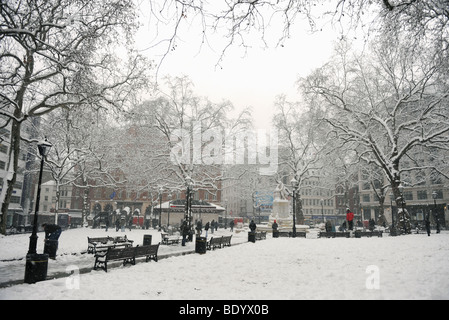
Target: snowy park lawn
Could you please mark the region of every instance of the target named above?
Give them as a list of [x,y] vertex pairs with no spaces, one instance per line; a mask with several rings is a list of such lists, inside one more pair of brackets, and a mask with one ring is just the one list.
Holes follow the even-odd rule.
[[[449,232],[444,231],[440,234],[433,233],[430,237],[423,234],[392,237],[385,235],[381,238],[337,238],[333,239],[299,238],[271,238],[248,244],[246,232],[234,234],[231,247],[209,251],[205,254],[194,254],[175,256],[151,262],[112,268],[107,273],[100,271],[77,274],[77,266],[83,264],[93,266],[94,260],[93,255],[81,254],[58,256],[57,260],[49,262],[49,270],[64,262],[71,264],[75,272],[69,276],[32,284],[19,284],[0,289],[0,299],[120,299],[241,300],[340,299],[449,299]],[[87,236],[105,236],[105,230],[75,229],[66,231],[61,235],[58,253],[79,253],[87,249]],[[27,253],[29,235],[15,235],[0,238],[0,261],[22,257]],[[154,230],[134,230],[125,234],[137,244],[141,244],[143,234],[153,234],[153,243],[160,241],[159,233]],[[0,262],[1,270],[17,268],[23,277],[25,261]],[[160,254],[182,250],[180,246],[161,246]],[[111,230],[107,233],[111,236],[124,234]],[[44,235],[39,232],[39,247]],[[192,242],[186,249],[194,249]],[[219,230],[220,235],[230,231]]]

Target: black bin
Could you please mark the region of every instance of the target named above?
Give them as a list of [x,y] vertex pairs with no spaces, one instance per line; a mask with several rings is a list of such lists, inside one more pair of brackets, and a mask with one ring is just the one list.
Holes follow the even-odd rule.
[[30,284],[46,280],[47,276],[48,264],[48,258],[49,258],[48,254],[28,254],[26,257],[25,280],[24,278],[24,283]]
[[44,254],[48,254],[48,256],[49,258],[54,259],[56,258],[56,254],[58,247],[58,240],[54,240],[46,239],[45,241],[44,250]]
[[256,241],[256,233],[254,232],[249,232],[248,235],[248,242],[252,242],[255,243]]
[[152,241],[152,235],[144,235],[143,238],[143,246],[147,246],[151,245]]
[[195,253],[204,254],[205,254],[207,249],[206,245],[207,239],[206,237],[196,237],[195,249]]

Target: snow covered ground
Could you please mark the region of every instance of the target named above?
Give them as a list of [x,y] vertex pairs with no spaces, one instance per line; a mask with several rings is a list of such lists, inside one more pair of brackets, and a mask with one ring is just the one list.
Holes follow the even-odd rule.
[[[68,276],[32,284],[18,284],[0,289],[0,299],[94,299],[235,300],[346,299],[449,299],[449,231],[429,236],[422,234],[393,237],[349,239],[285,238],[272,239],[270,234],[263,240],[253,243],[247,243],[247,232],[233,233],[232,247],[209,251],[205,254],[179,255],[151,262],[117,267],[105,272],[101,270],[80,274],[78,270],[93,267],[94,255],[80,254],[87,249],[87,236],[124,235],[120,232],[88,229],[69,229],[61,234],[56,262],[50,259],[48,269],[49,274],[56,271],[65,272]],[[24,258],[28,248],[29,234],[0,237],[0,283],[23,278],[25,266]],[[125,232],[129,238],[135,241],[135,245],[142,243],[144,234],[153,234],[153,243],[160,241],[160,234],[154,230],[134,230]],[[194,244],[190,243],[187,247],[175,246],[161,246],[160,255],[194,250]],[[43,250],[43,233],[39,233],[38,253]],[[229,230],[218,230],[219,235],[229,234]]]

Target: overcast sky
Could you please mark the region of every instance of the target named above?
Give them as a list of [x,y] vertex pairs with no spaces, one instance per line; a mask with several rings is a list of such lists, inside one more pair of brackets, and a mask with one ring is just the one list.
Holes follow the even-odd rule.
[[[170,52],[165,58],[159,70],[159,78],[166,74],[173,76],[188,75],[195,85],[195,92],[200,95],[208,97],[212,102],[219,102],[225,99],[231,101],[237,110],[248,106],[252,106],[256,128],[267,128],[270,124],[274,109],[273,104],[276,96],[280,94],[287,94],[289,100],[297,100],[297,89],[295,83],[299,76],[306,76],[310,71],[326,62],[332,51],[333,43],[339,36],[338,32],[329,28],[325,31],[314,33],[308,32],[308,22],[299,20],[292,27],[291,37],[285,42],[283,47],[275,46],[282,29],[274,24],[267,34],[270,48],[263,48],[263,44],[254,33],[254,39],[248,38],[252,47],[245,53],[244,49],[236,45],[227,50],[221,65],[216,67],[225,44],[220,39],[223,35],[209,36],[209,45],[201,45],[201,26],[195,23],[182,25],[179,31],[179,38],[176,42],[176,49]],[[137,45],[139,49],[145,49],[155,43],[153,28],[145,24],[141,29],[138,35]],[[157,62],[163,45],[156,48],[147,49],[142,52]]]

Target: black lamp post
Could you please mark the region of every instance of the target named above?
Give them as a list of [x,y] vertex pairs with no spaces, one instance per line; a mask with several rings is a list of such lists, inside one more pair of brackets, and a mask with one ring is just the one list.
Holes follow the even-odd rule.
[[293,212],[293,230],[292,237],[295,238],[296,236],[296,200],[298,189],[298,182],[294,177],[291,181],[291,182],[293,189],[293,206],[292,204]]
[[191,224],[192,220],[192,197],[193,181],[188,175],[185,179],[186,187],[186,206],[185,211],[186,209],[185,216],[185,221],[188,221],[188,224],[189,232],[193,229]]
[[160,187],[159,192],[160,209],[159,220],[159,232],[161,229],[161,224],[162,208],[162,203],[163,189],[164,188]]
[[47,156],[52,145],[47,139],[45,139],[37,144],[39,153],[41,157],[41,161],[39,174],[38,185],[35,208],[34,221],[32,233],[30,237],[29,246],[28,252],[26,258],[25,283],[34,283],[38,281],[41,281],[46,279],[48,263],[48,254],[37,254],[37,242],[38,238],[37,234],[38,226],[38,213],[39,211],[40,197],[42,180],[43,168],[46,155]]
[[439,217],[437,211],[437,207],[436,200],[438,196],[438,193],[435,191],[433,191],[432,194],[432,196],[434,200],[434,216],[436,221],[437,227],[437,233],[441,233],[440,232]]

